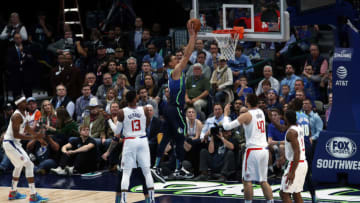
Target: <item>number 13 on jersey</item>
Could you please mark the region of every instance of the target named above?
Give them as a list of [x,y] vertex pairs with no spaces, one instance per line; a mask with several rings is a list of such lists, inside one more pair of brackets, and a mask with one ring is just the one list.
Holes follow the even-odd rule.
[[141,129],[140,120],[132,120],[131,122],[132,126],[132,131],[134,132],[142,130]]

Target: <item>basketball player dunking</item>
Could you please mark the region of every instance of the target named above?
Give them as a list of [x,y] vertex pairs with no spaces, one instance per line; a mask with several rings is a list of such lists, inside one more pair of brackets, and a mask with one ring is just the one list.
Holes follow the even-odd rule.
[[[9,200],[22,199],[26,198],[26,194],[22,194],[17,191],[17,186],[23,167],[25,167],[25,173],[28,183],[30,190],[30,203],[36,203],[45,202],[49,199],[42,197],[35,191],[34,172],[34,165],[30,159],[28,155],[22,147],[20,140],[27,140],[40,139],[44,135],[35,133],[28,125],[26,118],[26,97],[16,98],[15,103],[17,108],[11,117],[10,122],[4,137],[3,146],[6,154],[14,166],[14,169],[12,175],[12,179],[11,190],[9,196]],[[24,134],[26,133],[30,134],[30,136]]]
[[289,110],[285,113],[285,121],[289,128],[286,133],[285,144],[285,155],[288,165],[286,169],[282,178],[280,191],[280,195],[284,203],[288,203],[292,202],[290,195],[292,195],[296,203],[300,203],[303,202],[301,195],[303,188],[308,167],[305,152],[304,133],[300,126],[297,123],[297,116],[295,111]]
[[256,94],[248,94],[246,98],[246,104],[249,109],[249,111],[239,116],[234,121],[230,121],[229,115],[230,113],[230,104],[226,105],[224,112],[224,121],[223,126],[225,130],[230,130],[235,128],[241,125],[243,125],[245,131],[246,147],[246,151],[245,156],[243,160],[242,175],[243,183],[244,187],[245,203],[249,203],[252,202],[252,196],[253,192],[252,181],[260,182],[261,187],[265,197],[268,203],[272,203],[274,202],[271,188],[267,181],[267,169],[269,157],[269,153],[267,147],[268,145],[266,137],[265,128],[265,116],[262,110],[257,107],[258,100]]
[[194,176],[182,167],[182,163],[185,154],[183,144],[184,146],[185,135],[186,131],[186,122],[184,114],[185,96],[185,75],[182,73],[185,69],[194,48],[196,38],[197,34],[192,23],[188,21],[187,28],[190,36],[188,44],[185,49],[183,57],[178,64],[175,56],[166,56],[164,60],[165,67],[169,67],[172,69],[169,76],[168,85],[170,92],[170,99],[166,108],[164,118],[165,122],[163,127],[164,135],[158,148],[157,152],[157,156],[155,161],[155,165],[152,171],[153,176],[158,180],[162,182],[165,182],[161,175],[160,171],[158,169],[162,155],[163,155],[165,148],[171,139],[175,141],[176,149],[175,147],[176,155],[176,169],[173,177],[180,179],[185,178],[191,178]]
[[118,121],[123,123],[123,129],[124,143],[122,155],[121,166],[123,173],[121,184],[121,203],[125,203],[127,198],[127,191],[129,187],[130,178],[133,168],[140,167],[142,171],[145,178],[146,185],[148,190],[150,202],[155,203],[154,194],[154,182],[150,170],[150,153],[148,141],[146,134],[146,126],[150,121],[150,117],[148,113],[147,107],[138,107],[136,104],[137,100],[137,96],[135,91],[129,91],[126,95],[126,99],[128,103],[128,107],[119,110]]

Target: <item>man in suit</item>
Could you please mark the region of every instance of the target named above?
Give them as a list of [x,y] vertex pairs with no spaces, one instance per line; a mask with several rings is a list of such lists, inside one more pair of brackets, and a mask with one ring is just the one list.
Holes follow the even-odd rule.
[[154,110],[152,105],[148,104],[149,105],[146,105],[150,119],[150,123],[148,125],[146,129],[146,133],[148,138],[150,150],[151,158],[151,164],[153,165],[155,162],[156,155],[158,143],[158,136],[162,136],[163,134],[161,131],[162,122],[159,118],[155,117],[154,116]]
[[23,44],[21,35],[17,32],[14,36],[14,45],[10,46],[7,53],[7,73],[8,85],[8,89],[12,91],[14,99],[19,95],[20,97],[22,90],[27,98],[32,96],[31,80],[37,80],[31,76],[34,76],[31,69],[32,60],[32,56]]

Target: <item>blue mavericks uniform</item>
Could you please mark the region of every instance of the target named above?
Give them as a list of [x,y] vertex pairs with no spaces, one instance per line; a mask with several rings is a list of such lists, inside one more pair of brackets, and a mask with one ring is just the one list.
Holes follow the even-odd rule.
[[164,117],[165,121],[163,124],[163,128],[164,136],[162,140],[158,149],[158,157],[162,155],[167,144],[171,138],[175,140],[176,146],[181,146],[176,148],[176,155],[179,160],[183,160],[184,156],[184,152],[183,147],[185,137],[186,129],[186,122],[184,114],[185,96],[185,90],[186,92],[185,83],[185,77],[183,72],[179,80],[173,80],[170,72],[168,81],[168,85],[170,93],[170,98],[168,104],[164,113]]

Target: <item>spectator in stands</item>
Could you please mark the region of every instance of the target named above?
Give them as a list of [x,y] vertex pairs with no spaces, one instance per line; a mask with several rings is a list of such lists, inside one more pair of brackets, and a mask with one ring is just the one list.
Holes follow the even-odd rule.
[[318,86],[317,84],[321,78],[317,76],[313,75],[313,69],[311,65],[309,65],[304,67],[304,70],[301,76],[302,80],[303,80],[305,85],[305,89],[306,93],[307,93],[312,97],[310,98],[319,99],[320,94],[319,93],[319,89],[315,87]]
[[119,48],[125,49],[124,50],[124,52],[128,53],[129,51],[129,49],[127,41],[128,40],[125,35],[124,35],[120,26],[115,26],[114,29],[114,33],[115,37],[114,42],[115,40],[114,46],[115,44],[114,49]]
[[323,76],[326,72],[328,69],[328,62],[325,58],[320,55],[319,46],[316,44],[311,44],[310,47],[310,55],[307,57],[304,68],[305,67],[310,64],[313,68],[313,74],[315,75],[319,75]]
[[316,146],[317,140],[319,137],[320,133],[323,129],[323,122],[318,113],[317,113],[312,110],[313,108],[313,107],[310,100],[309,99],[305,99],[304,101],[303,99],[303,110],[306,115],[308,115],[308,116],[310,123],[310,129],[311,135],[310,140],[312,141],[312,145],[313,149],[314,150]]
[[48,126],[55,128],[56,128],[57,117],[55,111],[54,107],[53,106],[49,100],[44,100],[41,105],[40,112],[41,110],[41,125]]
[[210,84],[208,79],[204,77],[202,77],[202,65],[198,63],[197,63],[193,65],[193,73],[186,81],[186,86],[185,101],[187,106],[194,106],[198,115],[200,116],[201,120],[205,120],[205,115],[202,110],[203,109],[207,106],[207,98],[209,94],[210,88]]
[[326,74],[325,72],[325,74],[321,79],[320,84],[320,88],[323,88],[327,90],[327,94],[331,93],[332,91],[332,70],[330,69],[329,68]]
[[166,85],[163,89],[162,93],[159,95],[160,99],[156,101],[160,101],[158,103],[159,115],[164,115],[164,110],[166,109],[168,102],[170,98],[170,92],[168,87]]
[[237,98],[239,99],[236,99],[233,103],[231,110],[230,116],[228,116],[232,119],[230,120],[235,120],[240,114],[241,107],[242,107],[244,103],[241,99]]
[[39,46],[40,46],[41,50],[42,50],[42,54],[46,54],[45,51],[49,43],[51,42],[52,38],[52,29],[51,25],[46,22],[46,16],[44,12],[39,12],[37,16],[37,22],[31,29],[29,33],[29,40]]
[[[295,82],[297,79],[301,79],[301,78],[295,75],[295,71],[292,65],[287,63],[285,71],[286,77],[281,81],[280,86],[281,87],[286,84],[287,85],[290,87],[289,97],[290,96],[295,94]],[[281,94],[280,96],[282,96]]]
[[106,99],[106,100],[104,104],[103,103],[104,109],[105,111],[110,114],[110,108],[112,103],[119,103],[119,99],[118,101],[116,94],[116,90],[114,88],[110,88],[107,90]]
[[97,91],[98,86],[96,80],[96,75],[94,73],[90,72],[86,74],[85,77],[84,83],[89,85],[91,89],[91,94],[95,95]]
[[[262,84],[265,79],[269,80],[271,84],[271,87],[278,92],[280,91],[280,85],[279,81],[275,78],[274,79],[273,74],[272,67],[269,65],[265,65],[263,71],[264,79],[262,80],[258,83],[258,87],[262,87]],[[263,92],[262,88],[257,88],[256,93],[257,97],[258,96]]]
[[[295,95],[291,95],[289,96],[290,102],[293,98],[297,97],[296,94],[297,92],[303,92],[304,94],[304,95],[300,97],[304,98],[300,100],[304,100],[306,98],[310,99],[312,103],[312,104],[315,108],[315,101],[313,97],[311,97],[311,95],[309,93],[305,92],[305,90],[304,81],[301,79],[297,79],[295,82],[294,88],[295,92]],[[301,94],[303,93],[299,93]]]
[[73,58],[71,54],[67,53],[62,56],[58,56],[59,65],[58,68],[54,68],[52,72],[51,78],[53,85],[54,90],[57,85],[62,84],[66,87],[67,91],[67,94],[70,99],[74,100],[80,96],[81,91],[81,87],[83,83],[82,77],[79,69],[73,66],[72,60]]
[[312,34],[310,30],[308,29],[308,25],[304,25],[299,27],[298,26],[297,32],[297,36],[299,41],[298,46],[304,51],[308,50],[310,45],[311,37],[312,39]]
[[60,146],[55,140],[54,142],[53,136],[46,134],[44,138],[36,139],[29,141],[26,146],[26,149],[29,154],[30,157],[33,157],[33,161],[36,166],[34,167],[35,173],[44,175],[49,172],[51,168],[56,168],[58,164],[57,163],[58,159],[57,161],[58,156],[60,153]]
[[87,67],[87,72],[91,72],[97,75],[97,79],[101,78],[103,73],[106,69],[107,65],[107,60],[106,49],[104,45],[100,43],[96,49],[96,57],[89,58],[89,61]]
[[239,81],[240,86],[236,89],[236,93],[239,99],[240,98],[244,103],[245,101],[245,97],[246,99],[247,94],[253,93],[253,89],[252,88],[247,86],[248,84],[248,82],[246,76],[242,75],[244,76],[240,76]]
[[[205,59],[206,55],[205,52],[201,51],[199,51],[197,57],[197,62],[196,64],[201,64],[202,68],[202,76],[209,80],[211,76],[212,71],[211,71],[210,67],[206,64],[205,63]],[[195,64],[194,65],[191,65],[187,71],[186,76],[188,78],[193,75],[193,68]]]
[[139,96],[139,99],[137,103],[137,106],[146,106],[148,104],[152,105],[154,110],[154,115],[155,117],[159,117],[159,114],[158,105],[155,100],[151,98],[148,96],[148,92],[145,86],[141,86],[137,92]]
[[233,174],[235,173],[235,153],[238,145],[235,139],[233,139],[231,130],[228,131],[220,131],[215,134],[211,134],[208,149],[202,149],[200,153],[200,165],[199,170],[202,174],[195,178],[195,180],[208,180],[208,170],[209,168],[215,173],[219,171],[221,175],[218,180],[219,181],[223,182]]
[[212,72],[214,69],[214,63],[218,63],[219,59],[221,54],[220,55],[219,49],[217,43],[214,42],[210,44],[210,52],[212,59],[209,63],[210,64],[207,64],[211,69]]
[[141,43],[142,39],[143,27],[143,22],[141,18],[139,17],[138,16],[135,20],[135,29],[129,33],[129,43],[130,51],[133,52],[137,51],[137,49]]
[[249,57],[244,54],[243,53],[243,47],[239,46],[237,46],[235,52],[235,59],[233,60],[229,60],[228,63],[228,67],[231,68],[233,76],[234,81],[238,80],[240,77],[240,76],[244,75],[248,77],[246,78],[251,78],[251,73],[255,72],[253,68],[247,69],[248,67],[252,66],[252,64]]
[[46,125],[45,127],[47,130],[46,134],[54,134],[54,139],[58,142],[60,146],[62,146],[67,143],[70,137],[77,137],[79,136],[78,131],[78,126],[76,122],[72,119],[66,109],[62,106],[56,109],[56,115],[57,117],[56,122],[56,126],[55,128],[50,125]]
[[50,101],[54,107],[56,109],[62,106],[66,109],[70,116],[71,117],[73,117],[75,109],[75,105],[67,95],[67,90],[65,86],[61,84],[56,86],[56,96],[53,97]]
[[151,161],[151,165],[153,165],[155,162],[157,149],[158,143],[158,137],[161,136],[162,136],[163,132],[161,131],[162,121],[158,118],[154,116],[154,111],[153,106],[148,104],[147,107],[148,113],[150,118],[150,122],[146,129],[146,134],[148,138],[150,150]]
[[333,93],[329,93],[328,96],[328,103],[327,108],[325,114],[326,120],[326,124],[327,124],[331,113],[332,107],[333,97]]
[[306,99],[306,98],[304,90],[297,90],[295,94],[295,97],[292,99],[296,98],[301,100],[302,101]]
[[116,48],[115,39],[115,32],[113,27],[110,27],[107,32],[106,39],[105,37],[104,44],[106,48],[114,49]]
[[149,97],[153,99],[157,96],[158,91],[157,84],[156,86],[155,81],[153,75],[147,74],[146,74],[144,78],[144,85],[148,92]]
[[132,57],[131,56],[128,60],[127,58],[127,68],[125,74],[126,75],[131,87],[135,88],[136,80],[139,70],[138,72],[137,66],[137,62],[136,58]]
[[26,117],[29,127],[31,127],[34,131],[37,126],[38,128],[41,121],[41,113],[38,109],[37,103],[35,98],[33,97],[29,97],[26,99],[27,105],[27,113]]
[[64,38],[60,39],[57,41],[48,45],[47,50],[51,52],[54,56],[61,54],[65,54],[62,52],[66,51],[70,52],[73,55],[77,53],[81,55],[86,57],[87,56],[87,52],[86,51],[81,44],[81,42],[75,38],[74,39],[73,34],[71,31],[67,31],[65,32],[64,33]]
[[268,91],[271,89],[271,84],[269,80],[265,79],[262,83],[261,86],[262,92],[264,92],[257,96],[260,98],[266,99]]
[[[175,54],[175,57],[177,61],[177,63],[179,63],[183,57],[184,53],[182,48],[181,48],[177,50]],[[164,61],[166,67],[167,65],[169,64]]]
[[95,97],[95,96],[91,94],[91,89],[90,85],[85,83],[82,87],[82,96],[79,97],[76,101],[75,111],[76,115],[76,120],[78,123],[82,123],[83,118],[88,115],[89,115],[89,110],[88,112],[87,106],[89,105],[90,99]]
[[141,42],[140,44],[137,48],[136,55],[139,60],[143,59],[143,58],[147,53],[147,49],[148,45],[152,43],[153,42],[150,30],[146,28],[144,29],[143,29]]
[[209,140],[210,133],[210,129],[216,125],[214,124],[220,125],[218,124],[222,123],[224,117],[223,112],[223,107],[220,103],[216,103],[213,107],[213,116],[208,118],[207,118],[201,132],[200,136],[201,142],[203,142],[207,143],[210,139]]
[[33,80],[37,80],[37,75],[34,75],[33,59],[30,51],[27,46],[23,45],[23,40],[20,33],[15,33],[12,38],[14,45],[10,45],[7,51],[7,73],[6,78],[8,81],[8,88],[12,91],[13,99],[21,95],[22,90],[27,98],[32,96],[32,86]]
[[[267,116],[271,117],[271,123],[269,123],[267,127],[268,137],[269,150],[270,154],[269,159],[269,170],[272,174],[274,171],[274,166],[276,166],[275,170],[279,173],[276,174],[281,174],[281,169],[282,167],[285,163],[285,132],[281,132],[276,128],[274,123],[279,123],[284,126],[284,122],[280,117],[280,111],[276,108],[269,110],[269,115]],[[275,159],[273,162],[273,157],[275,157]]]
[[15,12],[13,13],[11,13],[10,16],[8,24],[6,25],[1,33],[0,38],[2,40],[7,40],[10,42],[14,41],[14,37],[16,33],[20,34],[20,36],[24,41],[28,40],[28,36],[27,31],[25,27],[21,22],[19,18],[19,14]]
[[124,49],[119,47],[115,49],[114,60],[116,63],[117,67],[117,71],[119,71],[121,73],[125,73],[125,69],[127,64],[126,65],[127,56],[126,58]]
[[71,175],[75,173],[85,173],[92,172],[97,170],[97,163],[96,159],[97,153],[96,143],[94,139],[89,136],[90,129],[88,126],[82,125],[80,128],[80,137],[73,139],[68,143],[61,148],[63,154],[59,163],[59,167],[55,169],[50,169],[59,175],[63,175],[67,174]]
[[208,51],[204,49],[204,44],[203,40],[199,39],[197,39],[195,45],[195,49],[191,55],[189,60],[192,64],[196,63],[196,60],[199,52],[201,51],[206,53],[205,64],[211,64],[212,60],[212,58],[210,52],[208,52]]
[[106,100],[106,94],[108,90],[108,89],[114,87],[111,74],[109,73],[105,73],[103,76],[103,84],[101,84],[98,88],[96,95],[96,96],[102,104],[104,104]]
[[157,74],[151,72],[151,65],[149,61],[143,61],[142,64],[142,71],[136,76],[135,89],[137,92],[141,86],[144,86],[145,79],[145,75],[148,74],[152,75],[155,81],[155,85],[157,85],[158,79],[158,78]]
[[276,90],[272,89],[270,89],[267,94],[267,109],[271,109],[275,108],[281,110],[282,108],[281,104],[279,103],[277,94]]
[[89,105],[88,107],[90,111],[90,115],[84,117],[83,125],[88,126],[90,126],[90,134],[89,136],[95,140],[98,148],[102,154],[103,153],[104,153],[108,147],[111,141],[111,139],[107,139],[106,133],[105,130],[105,120],[103,115],[101,112],[103,111],[100,109],[101,105],[98,99],[96,98],[92,98],[93,99],[90,99]]
[[113,83],[115,84],[117,80],[119,74],[120,74],[117,69],[117,65],[115,61],[113,60],[109,60],[108,63],[107,68],[108,66],[108,72],[111,74]]
[[118,99],[120,103],[125,102],[126,99],[125,98],[126,93],[129,91],[130,85],[127,78],[124,74],[119,74],[118,79],[117,77],[116,83],[114,87],[114,88],[116,92],[117,99]]
[[225,56],[221,56],[219,65],[216,65],[216,68],[212,74],[211,81],[210,79],[210,83],[212,86],[212,95],[215,96],[215,102],[227,103],[232,102],[234,97],[231,86],[233,85],[233,75],[230,68],[227,65]]
[[143,63],[144,62],[146,61],[150,63],[151,67],[151,71],[158,74],[163,72],[163,57],[159,54],[157,52],[157,48],[155,44],[153,43],[151,43],[147,45],[147,51],[149,53],[145,55],[142,59]]
[[283,85],[281,89],[281,93],[279,94],[283,95],[279,97],[279,102],[283,105],[288,104],[290,102],[290,98],[289,93],[290,93],[290,89],[289,85]]
[[92,28],[91,30],[90,37],[90,41],[87,42],[88,55],[89,58],[95,57],[97,54],[97,48],[98,46],[103,44],[102,40],[102,36],[100,32],[97,28]]

